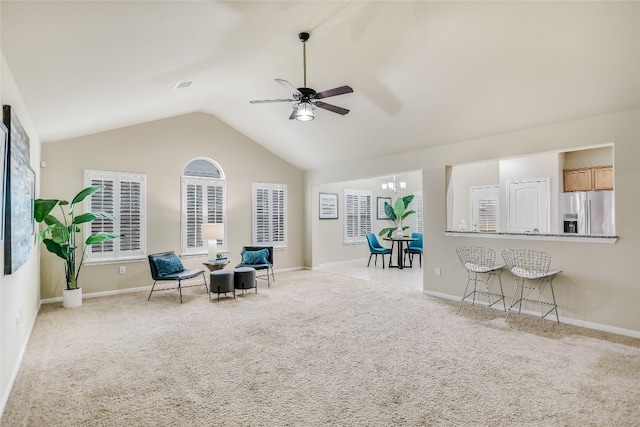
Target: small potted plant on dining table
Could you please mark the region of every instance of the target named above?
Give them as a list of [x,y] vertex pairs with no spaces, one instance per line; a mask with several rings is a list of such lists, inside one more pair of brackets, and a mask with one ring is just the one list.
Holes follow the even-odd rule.
[[394,222],[394,226],[385,228],[379,232],[379,236],[385,236],[390,239],[395,232],[396,237],[403,237],[404,230],[408,229],[408,226],[403,226],[402,221],[410,215],[416,213],[415,210],[409,210],[408,207],[411,202],[414,198],[414,194],[402,197],[398,197],[392,207],[387,201],[384,206],[386,215],[387,215],[388,219]]
[[[78,285],[78,278],[87,248],[94,244],[120,237],[115,234],[103,232],[92,234],[85,239],[82,254],[77,258],[76,253],[77,248],[76,235],[82,231],[80,225],[92,222],[97,219],[114,219],[113,215],[102,212],[88,212],[76,215],[75,208],[77,204],[82,202],[85,198],[103,189],[105,186],[91,186],[81,190],[70,203],[66,200],[56,199],[35,199],[34,204],[34,220],[39,223],[45,222],[46,226],[38,234],[38,241],[43,242],[48,251],[56,255],[64,261],[65,271],[66,287],[63,291],[63,304],[65,308],[81,305],[82,299],[82,289]],[[61,220],[51,213],[57,205],[61,210]]]

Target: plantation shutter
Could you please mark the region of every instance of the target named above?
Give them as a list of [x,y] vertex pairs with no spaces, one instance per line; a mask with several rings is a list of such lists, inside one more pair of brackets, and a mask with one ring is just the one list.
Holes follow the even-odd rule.
[[105,186],[102,190],[93,194],[85,200],[85,212],[103,212],[111,215],[116,219],[97,219],[85,226],[84,241],[89,234],[95,234],[101,232],[120,235],[117,239],[94,244],[86,252],[86,261],[104,261],[142,258],[145,254],[145,230],[146,226],[145,215],[146,204],[145,195],[145,175],[132,173],[85,170],[85,186]]
[[417,212],[414,216],[413,227],[414,228],[413,232],[422,233],[424,232],[423,223],[424,225],[423,218],[423,195],[422,191],[417,191],[413,193],[414,197],[411,205],[413,210]]
[[140,251],[142,247],[142,234],[141,230],[142,222],[142,186],[141,182],[132,180],[121,180],[120,187],[120,208],[119,212],[120,232],[121,237],[116,241],[119,243],[121,252],[133,252]]
[[473,231],[486,232],[497,232],[498,228],[499,190],[498,186],[475,186],[470,188],[471,204],[471,228]]
[[[114,215],[115,209],[114,186],[114,180],[105,178],[101,179],[91,179],[91,186],[98,186],[103,185],[104,189],[91,195],[90,212],[102,212]],[[90,223],[90,229],[92,235],[100,232],[115,233],[115,228],[114,221],[110,219],[97,219]],[[100,254],[114,253],[114,242],[112,240],[92,245],[89,252]]]
[[255,220],[254,231],[255,233],[254,244],[268,244],[270,240],[269,225],[270,212],[269,207],[269,190],[265,188],[257,188],[255,191]]
[[204,246],[201,234],[201,226],[203,222],[203,186],[200,184],[186,184],[186,223],[185,227],[186,231],[186,248],[195,248]]
[[[225,224],[225,209],[226,181],[221,167],[213,160],[203,157],[193,158],[185,167],[181,179],[181,224],[182,254],[203,254],[208,252],[208,242],[202,238],[202,224]],[[222,239],[218,239],[216,243],[224,249],[226,244]]]
[[366,240],[366,234],[371,232],[372,222],[372,195],[371,191],[351,190],[345,189],[345,201],[344,242],[349,243],[362,242]]
[[286,185],[281,184],[253,183],[253,196],[254,202],[253,223],[253,243],[257,245],[269,245],[275,247],[285,247],[287,243],[287,225],[286,216],[287,202]]
[[[202,225],[214,223],[219,224],[224,224],[224,181],[204,178],[196,178],[182,177],[183,197],[183,253],[203,253],[207,251],[208,243],[202,237]],[[218,245],[224,246],[224,242],[218,239]]]
[[285,191],[279,188],[271,189],[272,200],[271,207],[272,205],[271,228],[272,233],[271,239],[273,246],[284,246],[285,242]]
[[497,200],[493,199],[482,199],[478,201],[478,231],[487,232],[497,232]]

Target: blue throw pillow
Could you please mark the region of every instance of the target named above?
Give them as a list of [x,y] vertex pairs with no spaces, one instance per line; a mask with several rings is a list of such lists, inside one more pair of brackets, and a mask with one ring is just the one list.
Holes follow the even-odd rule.
[[269,264],[268,258],[269,252],[266,248],[255,251],[244,251],[241,253],[242,257],[242,264],[254,265],[261,264]]
[[159,258],[155,260],[155,263],[158,274],[158,277],[165,277],[169,275],[184,271],[185,269],[179,257],[174,256],[167,258]]

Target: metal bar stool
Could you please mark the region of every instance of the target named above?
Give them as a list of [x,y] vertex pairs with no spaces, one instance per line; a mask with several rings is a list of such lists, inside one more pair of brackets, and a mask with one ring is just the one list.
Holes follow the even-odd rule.
[[[461,308],[464,301],[475,305],[476,299],[476,294],[486,295],[488,308],[501,301],[506,312],[506,303],[500,276],[504,265],[495,266],[495,252],[493,249],[475,246],[462,246],[455,249],[462,265],[466,270],[467,274],[467,282],[461,302]],[[489,287],[489,282],[493,276],[497,276],[499,284],[499,293],[491,291]],[[473,282],[473,289],[469,290],[471,282]],[[492,301],[492,297],[497,298]],[[479,281],[482,286],[478,285]]]
[[[527,249],[507,249],[502,251],[502,255],[509,270],[514,275],[515,281],[515,287],[508,312],[505,320],[507,321],[512,310],[517,304],[518,308],[518,314],[522,314],[522,302],[532,302],[537,304],[540,310],[540,316],[530,313],[523,313],[538,317],[542,320],[552,312],[555,312],[557,322],[559,323],[559,318],[552,281],[557,274],[561,273],[561,271],[549,271],[549,267],[551,262],[551,257],[548,253]],[[543,300],[541,291],[548,282],[551,293],[551,302]],[[531,295],[532,291],[537,297],[536,299],[532,299]],[[526,288],[527,295],[523,294]]]

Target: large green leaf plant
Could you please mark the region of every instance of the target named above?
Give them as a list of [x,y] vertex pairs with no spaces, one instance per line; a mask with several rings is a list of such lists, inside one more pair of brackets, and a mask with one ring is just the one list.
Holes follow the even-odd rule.
[[[84,243],[84,248],[77,265],[76,248],[76,235],[81,232],[80,224],[89,223],[97,219],[114,219],[113,215],[101,212],[88,212],[76,216],[75,212],[76,204],[80,203],[87,197],[103,189],[105,186],[91,186],[81,190],[70,203],[66,200],[50,199],[35,199],[34,204],[34,220],[39,223],[45,222],[46,226],[38,234],[38,241],[43,242],[48,251],[63,259],[65,266],[66,289],[78,289],[78,276],[82,267],[86,250],[93,244],[115,239],[119,235],[103,232],[96,233],[87,237]],[[61,220],[57,218],[51,213],[57,205],[62,213]]]
[[402,221],[410,215],[415,214],[415,210],[409,210],[408,207],[410,203],[413,199],[415,195],[409,195],[402,197],[398,197],[392,207],[387,201],[384,206],[387,217],[394,222],[394,226],[385,228],[379,232],[379,236],[385,236],[389,239],[399,228],[403,231],[409,228],[408,226],[403,226]]

